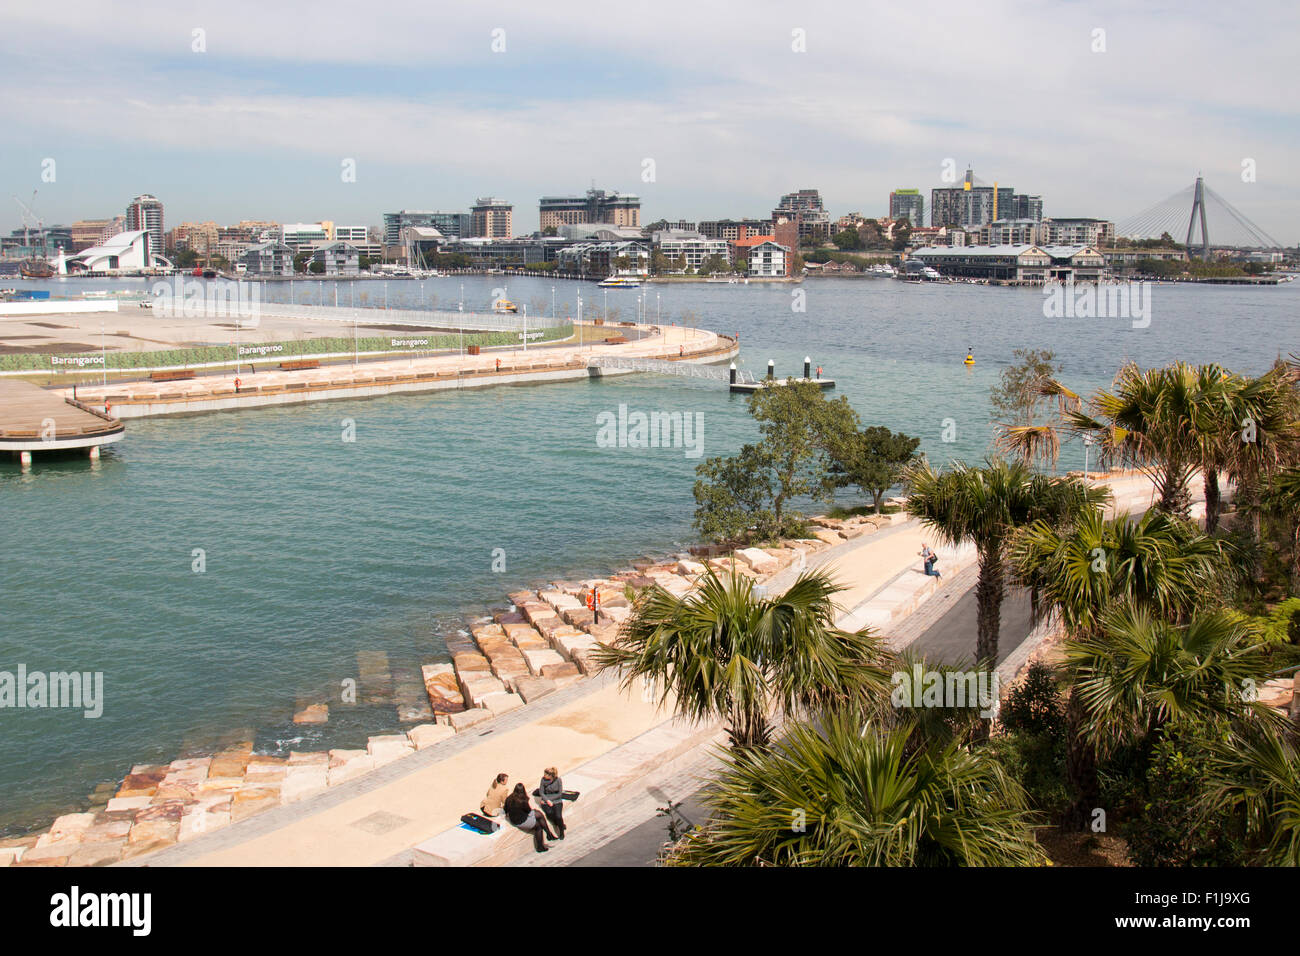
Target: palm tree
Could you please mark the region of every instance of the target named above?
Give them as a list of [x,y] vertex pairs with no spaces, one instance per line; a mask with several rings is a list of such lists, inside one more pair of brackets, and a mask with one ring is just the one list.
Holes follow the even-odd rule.
[[1034,819],[1022,790],[985,748],[966,749],[957,741],[915,743],[911,726],[884,731],[869,722],[865,727],[843,713],[815,725],[796,723],[770,752],[735,751],[704,797],[713,819],[680,844],[670,861],[673,865],[884,866],[1031,866],[1045,864],[1046,858],[1034,839]]
[[1226,741],[1216,741],[1211,747],[1207,801],[1213,807],[1234,810],[1243,816],[1247,834],[1261,846],[1260,864],[1275,866],[1300,866],[1300,754],[1294,737],[1265,720],[1252,723]]
[[1272,476],[1268,482],[1262,500],[1263,509],[1281,519],[1285,524],[1291,544],[1291,594],[1300,594],[1300,467],[1291,467]]
[[995,460],[978,469],[958,462],[947,472],[935,473],[924,460],[913,465],[906,475],[908,510],[952,546],[972,539],[978,552],[979,576],[977,585],[978,635],[975,656],[977,664],[997,664],[1001,604],[1005,593],[1006,551],[1015,530],[1041,519],[1053,525],[1065,523],[1101,505],[1108,493],[1076,479],[1048,477],[1031,471],[1023,464]]
[[770,739],[770,714],[778,707],[790,716],[844,706],[866,712],[889,695],[890,680],[885,666],[890,656],[869,629],[849,632],[835,628],[832,596],[841,589],[823,571],[804,571],[785,593],[774,598],[756,597],[752,580],[734,571],[723,580],[710,568],[694,591],[680,598],[655,585],[643,592],[615,640],[595,653],[600,668],[617,668],[622,686],[629,689],[642,680],[657,684],[661,702],[675,697],[677,711],[695,720],[725,719],[735,749],[766,748]]
[[[1149,611],[1153,616],[1172,621],[1185,621],[1196,607],[1209,605],[1225,590],[1229,572],[1224,545],[1201,532],[1195,525],[1162,512],[1150,511],[1135,519],[1124,513],[1108,520],[1095,510],[1078,518],[1068,529],[1058,529],[1039,521],[1017,535],[1010,552],[1017,579],[1032,590],[1036,614],[1058,613],[1068,637],[1077,642],[1094,642],[1103,639],[1102,615],[1117,604]],[[1078,684],[1071,689],[1066,706],[1067,728],[1066,774],[1075,801],[1066,813],[1065,824],[1081,828],[1098,802],[1097,747],[1087,732],[1089,720],[1087,702]]]
[[1259,542],[1259,508],[1262,492],[1270,477],[1300,457],[1300,399],[1295,388],[1297,371],[1282,363],[1277,363],[1270,371],[1256,378],[1244,380],[1233,400],[1231,429],[1225,450],[1227,469],[1237,486],[1237,496],[1248,517],[1253,541]]
[[1125,602],[1102,613],[1098,631],[1065,641],[1063,648],[1073,687],[1067,707],[1067,777],[1076,788],[1074,804],[1066,811],[1065,824],[1082,828],[1097,801],[1096,759],[1123,743],[1147,740],[1167,723],[1195,722],[1240,715],[1251,702],[1253,687],[1264,678],[1263,652],[1254,628],[1243,615],[1224,610],[1194,612],[1186,623],[1175,623],[1154,615],[1150,609]]
[[1100,389],[1087,402],[1089,410],[1067,409],[1064,416],[1068,429],[1080,435],[1094,438],[1105,457],[1130,464],[1148,474],[1158,489],[1160,510],[1186,517],[1190,508],[1189,480],[1200,464],[1201,450],[1195,426],[1199,413],[1198,371],[1182,362],[1163,369],[1142,369],[1130,362],[1120,370],[1110,391]]

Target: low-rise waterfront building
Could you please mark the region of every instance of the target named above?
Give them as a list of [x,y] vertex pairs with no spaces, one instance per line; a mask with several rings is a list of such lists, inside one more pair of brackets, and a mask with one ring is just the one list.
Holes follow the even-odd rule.
[[249,246],[237,260],[245,266],[246,273],[250,275],[292,275],[294,270],[294,251],[286,244],[276,241],[270,241]]
[[973,245],[961,247],[926,247],[913,250],[912,257],[946,276],[1002,281],[1041,283],[1049,281],[1080,282],[1095,281],[1102,277],[1106,259],[1096,248],[1089,246],[1045,246],[1025,244],[1021,245]]
[[1115,272],[1127,271],[1136,268],[1142,260],[1169,261],[1187,262],[1188,258],[1186,250],[1182,248],[1122,248],[1105,250],[1103,254],[1110,269]]
[[356,246],[346,242],[336,242],[314,247],[310,262],[322,264],[325,275],[356,275],[359,271],[360,253]]
[[789,276],[792,248],[779,243],[770,235],[738,240],[733,243],[733,261],[743,260],[748,264],[747,275],[754,277],[772,278]]
[[651,254],[648,241],[609,241],[579,242],[565,247],[558,252],[557,261],[562,270],[595,276],[607,276],[617,273],[633,273],[648,276]]
[[698,270],[703,264],[716,256],[730,265],[731,259],[731,247],[727,241],[719,239],[709,239],[696,232],[676,230],[663,230],[653,234],[654,249],[667,259],[672,265],[673,271],[682,272],[688,269]]

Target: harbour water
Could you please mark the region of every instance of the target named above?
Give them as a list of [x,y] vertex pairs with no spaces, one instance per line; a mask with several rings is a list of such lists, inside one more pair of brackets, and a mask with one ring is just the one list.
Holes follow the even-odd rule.
[[[674,552],[690,544],[694,458],[684,448],[602,447],[598,416],[627,409],[700,415],[703,456],[730,454],[756,433],[743,400],[718,383],[637,375],[603,381],[438,393],[130,422],[127,437],[94,465],[80,458],[39,462],[29,473],[0,462],[0,587],[5,595],[0,670],[103,672],[103,716],[86,720],[80,710],[0,709],[0,829],[25,831],[76,805],[97,785],[117,781],[132,765],[164,761],[250,734],[261,749],[349,746],[398,725],[394,706],[341,704],[340,682],[357,676],[357,653],[383,651],[395,670],[445,658],[440,637],[504,601],[505,593],[528,583],[609,572],[646,553]],[[1214,361],[1253,374],[1295,349],[1299,296],[1294,283],[1266,289],[1164,284],[1151,289],[1151,322],[1139,329],[1127,318],[1045,319],[1041,290],[824,278],[797,286],[693,284],[607,290],[609,307],[631,320],[639,293],[652,320],[687,321],[740,337],[742,367],[760,376],[773,358],[779,375],[800,373],[805,354],[832,376],[865,421],[918,435],[932,462],[982,457],[989,443],[987,392],[1016,347],[1053,349],[1069,385],[1087,390],[1106,384],[1122,362]],[[463,284],[467,309],[481,307],[504,284],[511,299],[548,312],[553,284],[540,278],[451,278],[386,283],[390,306],[456,306]],[[269,285],[263,301],[335,301],[332,283]],[[296,702],[329,702],[329,724],[297,727],[290,721]],[[582,290],[584,316],[601,315],[607,292],[587,283]],[[58,292],[126,286],[100,279],[48,283]],[[576,306],[577,286],[558,282],[554,301],[562,314]],[[383,303],[384,283],[357,283],[369,306]],[[1061,467],[1081,467],[1081,448],[1065,447]],[[341,282],[338,303],[350,302],[354,285]],[[346,418],[355,424],[355,441],[343,441]],[[969,348],[977,364],[961,365]]]

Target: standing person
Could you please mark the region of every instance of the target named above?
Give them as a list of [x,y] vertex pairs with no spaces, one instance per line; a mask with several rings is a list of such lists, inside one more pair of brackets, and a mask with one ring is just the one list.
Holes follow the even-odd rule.
[[481,813],[489,817],[496,817],[501,814],[505,802],[510,792],[508,784],[508,775],[504,773],[499,773],[488,790],[480,806]]
[[532,832],[536,852],[546,852],[550,849],[546,844],[546,838],[555,839],[541,811],[533,809],[523,783],[518,783],[505,801],[503,808],[507,818],[512,825],[527,832]]
[[546,815],[555,826],[557,833],[557,839],[564,840],[566,828],[563,819],[563,784],[556,768],[551,767],[545,769],[536,795],[541,806]]
[[923,543],[921,551],[919,553],[923,559],[924,565],[924,573],[929,576],[941,577],[940,573],[934,569],[934,565],[938,559],[937,555],[932,550],[928,548],[928,544]]

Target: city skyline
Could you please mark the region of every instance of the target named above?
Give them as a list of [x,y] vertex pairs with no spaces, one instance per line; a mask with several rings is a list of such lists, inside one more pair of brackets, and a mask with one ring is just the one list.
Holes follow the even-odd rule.
[[[975,12],[947,7],[941,32],[899,10],[771,11],[750,21],[703,9],[646,23],[614,11],[597,17],[545,14],[514,4],[490,11],[367,11],[327,3],[310,22],[288,12],[236,4],[196,14],[145,3],[129,21],[87,4],[65,25],[16,9],[1,44],[17,78],[0,108],[10,146],[0,158],[0,180],[49,223],[120,214],[130,197],[149,192],[167,204],[169,222],[314,219],[377,225],[390,209],[468,210],[477,196],[498,196],[515,204],[515,233],[537,229],[537,199],[596,186],[640,195],[643,221],[763,216],[776,196],[807,185],[819,189],[833,217],[852,211],[884,216],[893,189],[942,187],[948,167],[1044,197],[1044,215],[1126,219],[1189,185],[1198,173],[1248,216],[1288,246],[1300,240],[1300,198],[1286,175],[1300,159],[1293,106],[1275,102],[1290,71],[1284,29],[1252,33],[1248,63],[1231,39],[1258,21],[1293,25],[1298,15],[1286,5],[1266,4],[1251,21],[1208,4],[1151,12],[1104,4],[1083,10],[1006,2]],[[1036,54],[1029,63],[971,58],[995,39],[1004,49]],[[1210,63],[1214,73],[1195,93],[1187,92],[1185,64]],[[0,231],[21,225],[12,200],[0,207]],[[65,61],[54,71],[39,50],[56,47]],[[349,31],[337,31],[332,10],[351,18]],[[54,160],[54,182],[42,181],[46,160]],[[1255,182],[1242,181],[1245,161],[1252,160]]]

